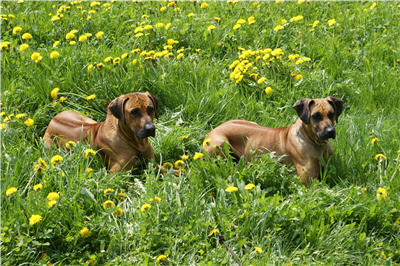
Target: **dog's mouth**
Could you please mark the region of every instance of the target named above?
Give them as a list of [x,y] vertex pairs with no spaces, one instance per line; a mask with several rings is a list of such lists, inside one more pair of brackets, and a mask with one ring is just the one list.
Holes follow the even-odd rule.
[[137,131],[135,135],[140,139],[143,139],[149,137],[155,137],[155,128],[154,124],[146,124],[145,126],[138,131]]
[[317,132],[317,136],[320,140],[325,141],[331,138],[334,139],[335,139],[336,135],[335,130],[332,128],[325,130],[321,132]]

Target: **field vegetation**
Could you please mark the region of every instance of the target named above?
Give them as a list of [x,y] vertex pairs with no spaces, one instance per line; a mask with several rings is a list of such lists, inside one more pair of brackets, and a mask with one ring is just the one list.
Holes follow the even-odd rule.
[[[1,1],[1,261],[2,265],[37,264],[69,265],[187,264],[231,265],[239,261],[245,265],[285,264],[400,264],[400,7],[399,2],[329,2],[297,1],[244,2],[232,1],[88,2]],[[341,97],[345,101],[344,110],[336,126],[337,138],[331,141],[335,154],[327,163],[321,179],[306,189],[300,182],[293,167],[279,164],[273,154],[267,154],[248,163],[209,157],[203,150],[203,139],[210,130],[229,119],[247,119],[271,127],[287,126],[295,122],[297,116],[292,106],[298,99],[330,96]],[[159,119],[155,121],[157,133],[150,141],[155,150],[156,162],[171,169],[164,175],[150,161],[131,172],[109,173],[97,151],[84,143],[71,143],[71,149],[45,149],[41,138],[51,118],[59,112],[72,109],[98,121],[105,120],[107,102],[122,94],[141,91],[153,93],[160,101]],[[180,171],[180,176],[173,175],[172,168]]]

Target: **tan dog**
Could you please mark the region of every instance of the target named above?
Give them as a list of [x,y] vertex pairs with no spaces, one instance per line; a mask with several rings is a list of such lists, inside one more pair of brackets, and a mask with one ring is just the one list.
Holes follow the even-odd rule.
[[251,159],[252,155],[257,152],[275,152],[278,156],[282,156],[283,162],[294,164],[303,184],[308,186],[312,183],[312,179],[319,177],[321,164],[320,159],[324,157],[325,161],[332,153],[332,149],[328,138],[335,138],[334,120],[337,120],[343,109],[343,100],[330,96],[326,98],[316,99],[304,98],[296,102],[293,106],[299,117],[295,124],[288,127],[272,128],[261,126],[253,122],[241,120],[232,120],[222,124],[210,132],[205,140],[205,147],[206,151],[212,155],[218,154],[223,155],[224,143],[228,144],[234,156],[238,158],[244,156],[247,161]]
[[73,111],[65,111],[58,114],[51,120],[44,135],[45,146],[49,148],[54,139],[59,146],[64,146],[67,141],[79,141],[88,142],[97,149],[99,149],[111,172],[115,172],[123,170],[129,170],[135,168],[138,157],[142,156],[147,159],[154,159],[153,147],[149,144],[147,137],[151,136],[155,137],[155,126],[152,121],[157,114],[158,104],[157,98],[149,92],[143,93],[137,93],[139,92],[122,95],[112,101],[108,107],[106,120],[103,122],[97,122],[78,113]]

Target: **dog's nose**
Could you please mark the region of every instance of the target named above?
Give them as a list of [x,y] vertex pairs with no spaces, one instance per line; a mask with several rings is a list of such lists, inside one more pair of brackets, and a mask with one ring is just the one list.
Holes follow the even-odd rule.
[[156,129],[154,124],[152,123],[146,123],[144,127],[145,131],[147,136],[155,136],[155,129]]
[[326,138],[335,138],[335,131],[334,127],[330,127],[328,128],[327,128],[325,132]]

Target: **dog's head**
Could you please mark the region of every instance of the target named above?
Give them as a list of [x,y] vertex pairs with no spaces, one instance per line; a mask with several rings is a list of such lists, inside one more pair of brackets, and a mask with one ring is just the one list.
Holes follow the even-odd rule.
[[310,127],[317,138],[321,140],[327,140],[330,138],[335,138],[336,135],[334,127],[334,121],[338,122],[338,116],[342,113],[343,107],[343,100],[335,97],[330,96],[326,98],[315,99],[303,98],[296,102],[293,106],[297,113],[299,117],[304,123]]
[[155,137],[155,126],[152,119],[157,118],[158,104],[158,99],[154,95],[149,92],[142,93],[136,92],[138,93],[133,93],[122,95],[112,101],[109,105],[109,109],[112,115],[118,119],[122,126],[127,127],[139,138],[142,139],[151,136]]

